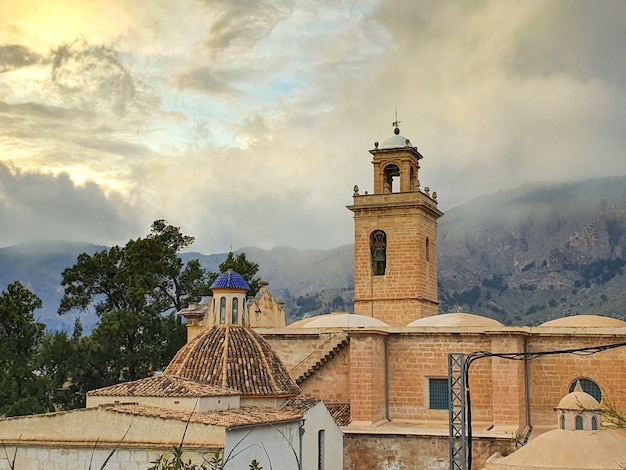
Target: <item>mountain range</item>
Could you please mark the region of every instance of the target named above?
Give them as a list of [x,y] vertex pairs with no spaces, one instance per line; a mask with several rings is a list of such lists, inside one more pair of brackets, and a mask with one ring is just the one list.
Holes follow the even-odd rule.
[[[626,319],[626,278],[624,274],[626,251],[626,177],[613,177],[574,183],[536,183],[482,197],[451,209],[440,219],[438,238],[440,312],[463,311],[488,316],[510,325],[534,325],[557,317],[576,314],[602,314]],[[352,307],[353,285],[353,246],[347,245],[328,250],[299,250],[281,246],[270,250],[248,247],[238,250],[260,265],[259,276],[270,282],[269,291],[283,301],[290,321],[306,316],[335,310],[350,311]],[[92,254],[104,248],[93,243],[51,242],[28,242],[0,249],[0,290],[17,279],[43,300],[44,308],[36,313],[51,328],[71,329],[77,314],[59,317],[56,312],[62,295],[61,276],[63,269],[73,265],[81,252]],[[198,258],[205,268],[215,272],[227,253],[207,255],[191,252],[182,254],[184,260]],[[95,315],[80,314],[87,331],[96,323]]]

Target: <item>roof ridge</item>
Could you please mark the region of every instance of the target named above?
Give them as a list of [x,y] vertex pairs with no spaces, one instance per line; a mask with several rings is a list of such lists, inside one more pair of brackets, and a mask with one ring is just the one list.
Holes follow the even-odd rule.
[[221,385],[224,387],[228,385],[228,363],[230,334],[230,329],[226,327],[224,338],[224,346],[222,352],[222,370]]
[[254,334],[250,335],[253,339],[254,346],[257,350],[266,369],[270,373],[268,373],[272,386],[273,390],[280,390],[277,384],[273,373],[271,368],[269,364],[264,350],[261,346],[257,338]]

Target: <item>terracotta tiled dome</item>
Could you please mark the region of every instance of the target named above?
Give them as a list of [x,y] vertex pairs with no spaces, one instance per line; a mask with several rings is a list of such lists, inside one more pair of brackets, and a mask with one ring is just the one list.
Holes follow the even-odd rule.
[[163,375],[173,375],[216,386],[230,388],[240,391],[243,397],[289,397],[298,395],[301,391],[288,373],[286,368],[269,344],[259,335],[250,329],[238,326],[215,326],[199,335],[183,347],[176,355],[165,370]]

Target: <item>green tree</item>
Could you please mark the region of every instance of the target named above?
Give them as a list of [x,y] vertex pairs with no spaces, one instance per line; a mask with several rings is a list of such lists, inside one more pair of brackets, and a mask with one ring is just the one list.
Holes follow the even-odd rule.
[[37,369],[48,382],[48,389],[51,395],[50,410],[79,408],[85,406],[85,397],[83,388],[79,386],[82,382],[75,379],[86,375],[83,371],[87,370],[83,364],[88,356],[87,348],[90,338],[82,336],[82,324],[77,319],[73,335],[69,336],[66,332],[61,331],[53,332],[46,332],[38,348],[37,357]]
[[241,275],[247,282],[250,288],[249,295],[255,296],[259,291],[259,287],[260,278],[255,277],[259,269],[259,265],[247,259],[245,253],[239,253],[236,257],[232,251],[231,251],[224,262],[219,265],[220,272],[218,273],[213,272],[209,274],[209,285],[212,284],[219,274],[227,271],[231,269]]
[[34,311],[42,306],[41,300],[18,281],[9,285],[5,291],[0,295],[0,371],[0,415],[9,416],[22,415],[47,411],[49,403],[45,378],[36,372],[36,350],[43,336],[45,325],[36,321],[34,317]]
[[162,219],[152,223],[151,232],[145,237],[130,241],[123,247],[115,246],[92,255],[81,253],[76,264],[64,271],[62,284],[66,290],[59,309],[60,315],[76,308],[83,310],[93,305],[101,320],[89,338],[75,343],[81,350],[86,368],[74,372],[73,380],[81,392],[126,380],[134,380],[148,376],[165,366],[185,341],[185,329],[175,313],[208,291],[208,274],[196,259],[185,265],[179,256],[179,252],[193,243],[194,238],[182,234],[179,228],[169,225]]

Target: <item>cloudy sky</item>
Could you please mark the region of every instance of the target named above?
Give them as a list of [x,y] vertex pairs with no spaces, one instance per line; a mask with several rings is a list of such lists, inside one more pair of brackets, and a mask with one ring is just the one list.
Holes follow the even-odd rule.
[[352,215],[347,209],[355,183],[364,191],[373,187],[369,148],[390,136],[396,108],[402,133],[423,153],[421,183],[437,191],[443,211],[474,197],[534,181],[570,180],[626,173],[626,1],[474,0],[461,1],[375,0],[0,0],[0,247],[40,237],[122,245],[130,238],[146,235],[153,220],[163,218],[197,239],[193,249],[209,254],[247,246],[329,248],[352,242]]

